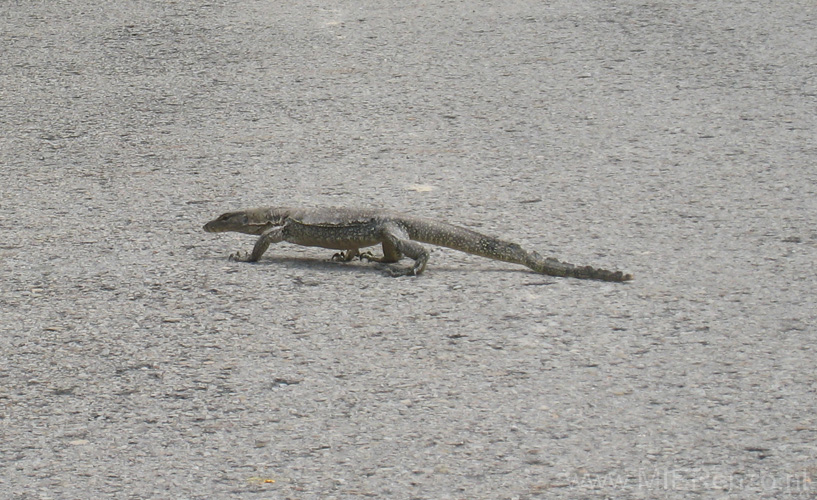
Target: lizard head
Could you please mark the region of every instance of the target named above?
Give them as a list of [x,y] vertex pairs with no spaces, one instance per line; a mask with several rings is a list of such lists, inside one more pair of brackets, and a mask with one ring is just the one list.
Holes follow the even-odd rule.
[[204,225],[203,231],[217,233],[230,231],[256,235],[260,234],[270,227],[281,224],[283,218],[269,209],[250,209],[225,213]]

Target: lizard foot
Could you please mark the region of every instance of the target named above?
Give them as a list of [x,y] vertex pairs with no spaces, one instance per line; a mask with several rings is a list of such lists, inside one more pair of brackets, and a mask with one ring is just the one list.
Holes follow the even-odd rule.
[[341,252],[336,253],[332,256],[331,260],[341,262],[348,262],[352,260],[356,257],[360,258],[361,254],[360,254],[359,250],[356,249],[352,250],[348,250]]
[[250,258],[250,254],[246,252],[237,251],[237,252],[230,254],[228,258],[229,261],[238,262],[251,262]]
[[407,268],[402,268],[388,267],[386,270],[386,275],[392,277],[415,276],[419,275],[414,267]]
[[381,260],[373,255],[371,251],[365,251],[367,252],[359,253],[357,256],[359,260],[364,260],[364,259],[369,262],[378,262]]

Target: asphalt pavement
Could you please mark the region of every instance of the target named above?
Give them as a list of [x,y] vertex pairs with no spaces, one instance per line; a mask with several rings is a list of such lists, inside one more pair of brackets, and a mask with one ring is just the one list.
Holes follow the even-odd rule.
[[[815,498],[817,494],[817,334],[815,304],[817,285],[817,6],[808,1],[665,2],[599,1],[429,2],[109,1],[68,0],[53,2],[5,1],[0,9],[0,499],[258,499]],[[557,278],[446,249],[434,248],[424,276],[392,278],[377,264],[332,262],[332,251],[278,244],[257,264],[229,262],[229,253],[253,248],[253,236],[203,233],[201,225],[224,211],[257,205],[382,207],[462,225],[566,261],[633,272],[635,280],[624,284]]]

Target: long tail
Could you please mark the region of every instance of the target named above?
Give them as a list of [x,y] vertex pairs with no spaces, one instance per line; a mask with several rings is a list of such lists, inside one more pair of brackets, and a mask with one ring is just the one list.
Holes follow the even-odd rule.
[[535,251],[528,253],[527,261],[523,264],[535,271],[541,273],[554,276],[558,276],[571,277],[583,279],[592,279],[606,281],[620,282],[632,280],[634,276],[618,271],[614,271],[586,266],[577,266],[551,258],[544,258]]
[[633,279],[631,274],[586,266],[577,266],[551,258],[544,258],[536,252],[527,252],[520,245],[495,238],[464,228],[441,222],[424,219],[420,220],[407,219],[403,223],[412,240],[445,247],[496,260],[524,265],[536,272],[553,276],[621,282]]

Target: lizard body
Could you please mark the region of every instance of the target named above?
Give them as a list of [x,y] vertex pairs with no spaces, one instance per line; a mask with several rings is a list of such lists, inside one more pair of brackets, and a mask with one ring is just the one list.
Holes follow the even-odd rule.
[[[224,232],[231,231],[260,236],[249,255],[233,254],[230,259],[251,262],[255,262],[263,255],[271,244],[284,241],[305,246],[314,246],[344,251],[334,257],[339,260],[348,261],[356,257],[384,263],[395,263],[405,256],[413,259],[416,264],[401,274],[419,275],[424,271],[429,257],[428,251],[417,242],[441,246],[496,260],[523,265],[539,273],[556,276],[613,281],[629,281],[633,275],[586,266],[578,266],[541,256],[536,252],[528,252],[517,244],[505,241],[464,228],[439,221],[384,210],[337,208],[302,209],[279,207],[260,207],[226,213],[206,224],[203,229],[208,232]],[[382,244],[383,257],[375,257],[368,253],[360,253],[360,248]]]

